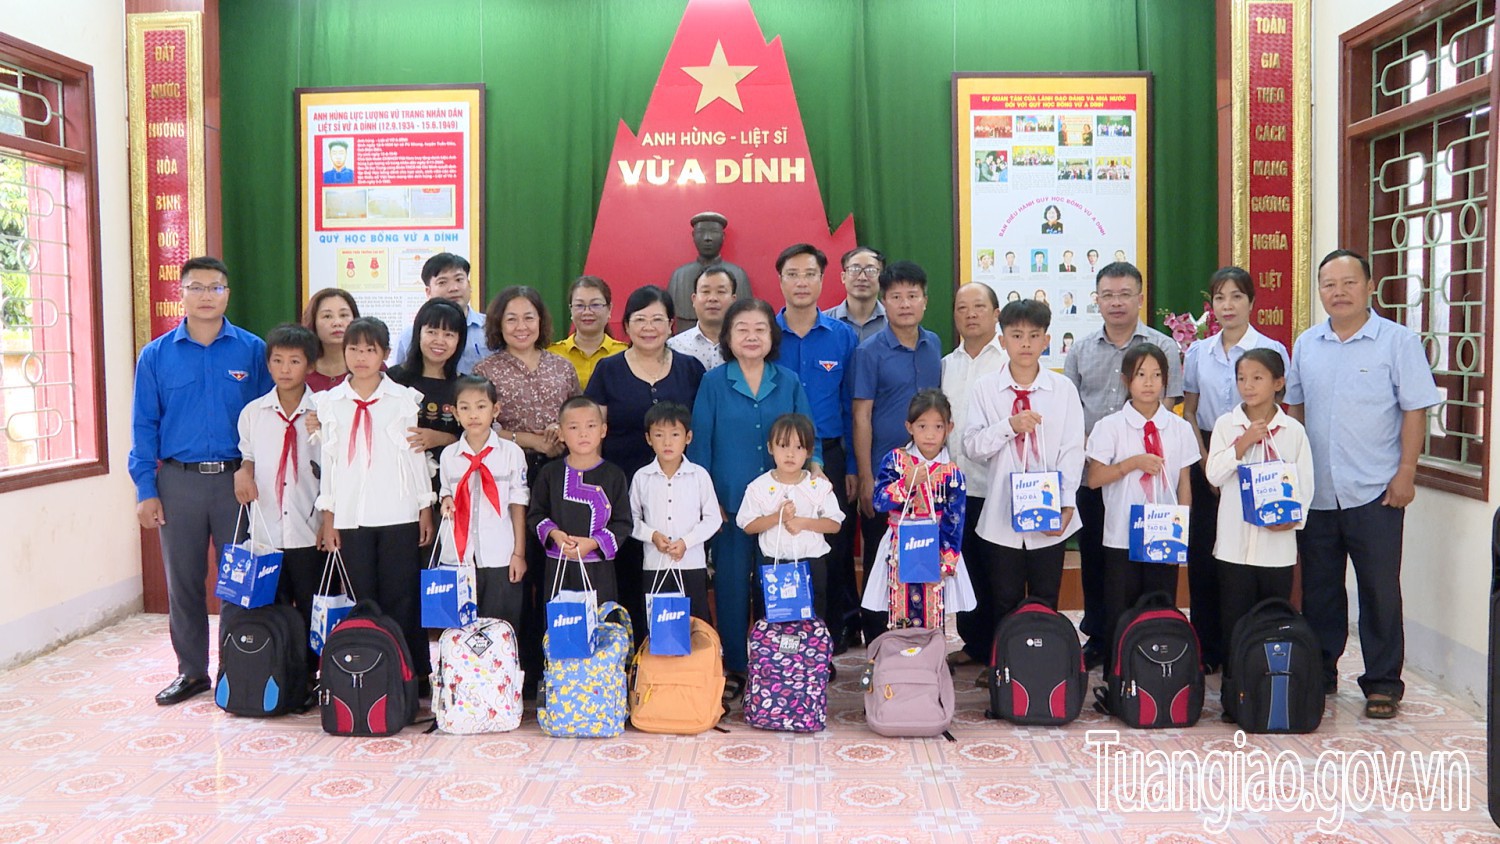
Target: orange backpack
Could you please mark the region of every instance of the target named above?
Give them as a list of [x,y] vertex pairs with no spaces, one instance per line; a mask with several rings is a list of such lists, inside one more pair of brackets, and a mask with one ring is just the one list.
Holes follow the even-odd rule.
[[722,698],[725,683],[719,635],[709,624],[698,618],[691,618],[691,653],[680,656],[659,656],[650,654],[649,641],[636,652],[630,695],[630,721],[641,732],[688,735],[702,733],[715,727],[724,713]]

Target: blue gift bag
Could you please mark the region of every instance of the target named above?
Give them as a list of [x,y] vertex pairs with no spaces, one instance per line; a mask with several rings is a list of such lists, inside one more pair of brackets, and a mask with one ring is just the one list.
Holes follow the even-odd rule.
[[896,553],[898,576],[900,583],[936,583],[942,580],[938,536],[938,523],[929,519],[900,522],[892,527]]
[[[680,656],[691,654],[691,635],[690,600],[686,595],[681,572],[674,568],[658,570],[646,598],[649,637],[647,641],[651,655]],[[669,574],[675,581],[676,591],[667,591]]]
[[1057,531],[1063,528],[1061,498],[1057,493],[1061,488],[1060,472],[1052,471],[1038,472],[1011,472],[1012,529],[1019,533]]
[[1011,492],[1012,529],[1018,533],[1059,531],[1063,528],[1061,497],[1062,482],[1060,471],[1047,471],[1042,427],[1038,426],[1032,435],[1022,434],[1018,438],[1021,455],[1021,470],[1010,474]]
[[1303,520],[1304,516],[1302,504],[1299,500],[1295,465],[1279,460],[1269,460],[1264,462],[1238,466],[1238,478],[1241,495],[1243,520],[1250,524],[1265,527],[1283,524],[1294,524]]
[[1173,504],[1148,504],[1130,505],[1129,540],[1129,559],[1135,562],[1169,564],[1187,564],[1189,507]]
[[[347,573],[344,568],[341,556],[337,550],[328,555],[318,589],[313,596],[309,634],[309,645],[313,651],[321,655],[328,636],[337,625],[349,615],[356,601]],[[334,572],[336,568],[342,577],[339,592],[332,593]]]
[[467,627],[475,622],[477,615],[472,567],[458,565],[445,565],[423,570],[421,574],[421,622],[423,627],[443,629]]
[[[1147,492],[1148,503],[1130,505],[1128,530],[1129,560],[1136,562],[1174,565],[1187,563],[1189,522],[1189,507],[1177,504],[1174,490],[1162,474],[1155,476]],[[1170,503],[1157,503],[1157,490]]]
[[[225,545],[218,573],[215,596],[227,603],[246,608],[254,608],[269,605],[275,600],[283,556],[282,552],[272,546],[254,541],[254,529],[245,541]],[[240,519],[236,520],[235,539],[239,536]],[[254,509],[242,506],[240,514],[242,520],[246,509]],[[263,535],[270,534],[267,529]]]
[[806,620],[813,618],[810,566],[806,560],[765,563],[759,566],[760,578],[766,614],[766,622],[777,623]]
[[592,657],[594,651],[594,641],[593,632],[597,625],[598,616],[596,592],[592,591],[563,590],[546,605],[547,620],[546,657],[550,660]]
[[462,563],[434,565],[439,558],[440,541],[435,541],[428,568],[421,572],[420,585],[421,624],[425,628],[445,629],[466,627],[474,623],[477,617],[474,567]]
[[553,598],[546,604],[547,630],[545,638],[546,658],[550,660],[561,659],[590,658],[595,652],[594,634],[598,624],[598,609],[597,592],[593,589],[581,559],[577,561],[582,574],[584,590],[561,590],[565,567],[570,562],[564,559],[559,561],[553,588]]
[[652,655],[683,656],[691,653],[691,632],[690,599],[684,594],[678,593],[659,593],[647,595],[649,626],[649,651]]

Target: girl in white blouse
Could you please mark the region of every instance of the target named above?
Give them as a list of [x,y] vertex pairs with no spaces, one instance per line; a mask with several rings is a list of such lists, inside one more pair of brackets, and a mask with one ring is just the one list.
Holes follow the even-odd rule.
[[1224,489],[1218,503],[1217,536],[1213,554],[1217,560],[1221,617],[1227,645],[1235,624],[1258,602],[1273,597],[1290,600],[1297,554],[1295,533],[1306,521],[1263,527],[1245,521],[1238,481],[1238,467],[1276,459],[1291,465],[1296,500],[1302,504],[1304,517],[1312,501],[1314,477],[1313,458],[1303,426],[1281,410],[1279,403],[1285,384],[1285,367],[1282,357],[1273,349],[1259,348],[1246,351],[1235,364],[1238,392],[1243,401],[1218,419],[1213,429],[1205,473],[1210,484]]
[[325,511],[319,544],[328,551],[341,548],[354,594],[361,599],[372,598],[401,628],[410,647],[415,670],[423,685],[431,669],[426,630],[420,624],[419,573],[422,563],[418,547],[433,542],[434,528],[431,507],[435,498],[425,452],[408,444],[408,437],[416,427],[422,393],[391,381],[380,368],[389,351],[389,330],[381,320],[367,317],[354,320],[345,331],[344,352],[349,378],[332,389],[316,394],[322,457],[318,510]]
[[748,535],[758,536],[759,548],[764,562],[808,560],[812,584],[814,615],[826,621],[827,601],[826,591],[828,556],[831,548],[825,536],[838,532],[843,519],[843,513],[834,496],[830,479],[812,474],[807,468],[816,442],[814,426],[810,418],[801,414],[789,413],[778,417],[772,425],[768,438],[768,449],[773,461],[773,469],[750,481],[736,516],[737,525]]
[[[1086,445],[1088,487],[1102,488],[1105,507],[1104,533],[1106,622],[1110,633],[1106,641],[1114,643],[1117,619],[1143,595],[1161,590],[1176,599],[1179,566],[1172,564],[1135,562],[1129,558],[1129,520],[1132,505],[1150,503],[1191,505],[1189,467],[1200,459],[1201,448],[1191,425],[1161,403],[1169,370],[1165,353],[1152,343],[1139,343],[1124,352],[1120,374],[1131,399],[1121,409],[1097,422]],[[1110,670],[1113,647],[1108,650],[1105,666],[1106,674]]]
[[525,597],[522,581],[528,567],[525,555],[525,520],[529,497],[526,458],[518,444],[499,438],[492,428],[498,413],[494,384],[479,375],[457,376],[454,386],[454,415],[465,431],[458,441],[443,449],[439,462],[440,508],[445,521],[441,530],[442,560],[475,566],[476,603],[479,617],[505,620],[520,631]]

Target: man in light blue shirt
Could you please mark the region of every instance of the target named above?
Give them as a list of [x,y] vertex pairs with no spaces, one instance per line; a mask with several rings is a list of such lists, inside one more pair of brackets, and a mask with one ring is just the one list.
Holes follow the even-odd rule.
[[1294,347],[1285,396],[1292,415],[1304,422],[1314,458],[1314,499],[1297,543],[1303,566],[1303,609],[1321,644],[1325,693],[1336,692],[1338,660],[1346,647],[1348,630],[1345,560],[1353,561],[1358,586],[1360,639],[1366,668],[1358,682],[1367,699],[1365,715],[1374,718],[1395,718],[1403,692],[1404,641],[1400,577],[1404,508],[1412,501],[1428,409],[1441,401],[1421,340],[1412,330],[1375,314],[1369,305],[1374,286],[1368,260],[1348,250],[1336,250],[1324,258],[1318,270],[1318,293],[1329,320],[1302,333]]
[[[155,696],[159,705],[174,705],[209,690],[209,629],[205,583],[210,546],[216,561],[222,556],[224,544],[234,542],[239,509],[234,493],[234,473],[242,465],[237,424],[242,408],[272,389],[263,341],[224,318],[229,296],[227,268],[217,258],[199,257],[184,262],[179,275],[185,320],[175,329],[154,339],[143,349],[136,367],[132,414],[132,446],[127,464],[137,492],[137,516],[142,529],[159,531],[169,606],[169,631],[179,674]],[[238,608],[226,603],[221,612],[221,620]]]
[[[459,358],[457,370],[460,375],[472,374],[474,365],[492,352],[485,345],[485,314],[470,307],[471,290],[470,263],[462,257],[452,253],[443,252],[433,256],[424,263],[421,276],[429,298],[446,298],[464,310],[467,318],[467,340]],[[413,338],[412,324],[407,324],[402,331],[393,358],[387,361],[391,365],[405,361]]]
[[845,253],[841,260],[842,280],[846,290],[846,299],[823,313],[853,328],[860,342],[869,339],[888,325],[884,307],[879,298],[878,278],[884,266],[884,256],[876,249],[866,246],[858,246]]

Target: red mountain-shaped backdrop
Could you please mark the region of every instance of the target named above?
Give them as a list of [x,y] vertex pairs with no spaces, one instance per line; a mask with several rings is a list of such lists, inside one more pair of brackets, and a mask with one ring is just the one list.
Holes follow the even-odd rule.
[[674,269],[696,258],[689,219],[700,211],[715,211],[729,218],[721,257],[746,269],[755,294],[780,308],[782,300],[774,269],[775,256],[789,244],[808,241],[823,250],[831,261],[820,304],[825,308],[842,300],[844,293],[837,274],[839,256],[856,245],[852,213],[831,235],[780,38],[766,42],[748,0],[690,0],[665,59],[638,134],[620,122],[584,272],[605,278],[615,290],[615,322],[627,293],[645,284],[666,285]]

